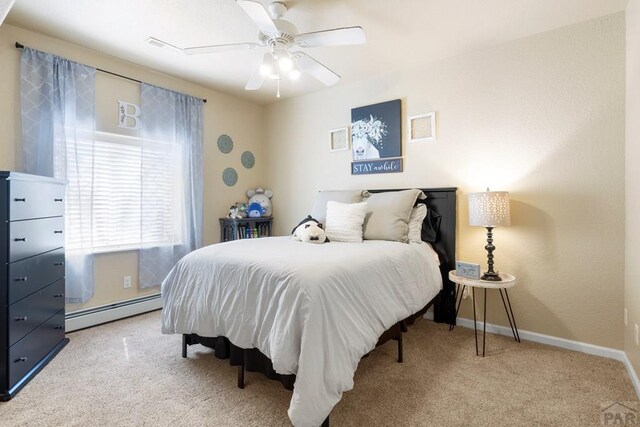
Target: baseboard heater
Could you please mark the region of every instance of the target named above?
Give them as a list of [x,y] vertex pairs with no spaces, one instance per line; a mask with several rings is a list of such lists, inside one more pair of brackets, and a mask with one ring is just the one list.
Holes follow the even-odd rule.
[[69,332],[90,327],[109,322],[160,309],[162,308],[162,300],[160,294],[147,296],[133,299],[83,310],[74,311],[66,314],[65,319],[66,332]]

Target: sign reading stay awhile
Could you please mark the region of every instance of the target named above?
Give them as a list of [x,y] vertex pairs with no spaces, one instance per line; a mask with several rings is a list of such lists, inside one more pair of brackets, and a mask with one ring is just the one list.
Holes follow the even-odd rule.
[[395,158],[393,159],[367,160],[364,161],[352,162],[352,167],[351,174],[354,175],[388,173],[397,173],[403,171],[403,158]]

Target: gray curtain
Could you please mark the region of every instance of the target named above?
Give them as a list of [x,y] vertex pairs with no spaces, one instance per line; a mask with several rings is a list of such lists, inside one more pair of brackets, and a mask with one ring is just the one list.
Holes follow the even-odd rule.
[[60,57],[24,47],[21,59],[21,108],[23,135],[23,150],[24,172],[67,180],[65,221],[67,246],[66,253],[66,302],[83,303],[92,298],[94,292],[92,242],[93,163],[89,160],[93,158],[95,122],[95,69]]
[[[143,83],[141,89],[142,148],[141,227],[141,247],[139,261],[140,288],[158,286],[180,258],[202,245],[202,202],[203,180],[202,164],[203,114],[202,100],[165,89]],[[166,200],[167,188],[173,188],[171,201]],[[172,228],[168,228],[166,218],[172,218]],[[166,191],[158,191],[162,186]]]

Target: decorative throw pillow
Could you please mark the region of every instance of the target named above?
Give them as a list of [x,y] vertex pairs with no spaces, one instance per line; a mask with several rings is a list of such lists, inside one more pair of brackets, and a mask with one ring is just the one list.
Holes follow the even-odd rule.
[[427,214],[423,222],[422,229],[422,240],[431,243],[435,243],[438,239],[439,228],[441,223],[442,216],[436,212],[432,209],[428,209]]
[[367,211],[367,202],[355,203],[344,203],[333,201],[327,201],[327,213],[325,230],[326,234],[330,241],[335,242],[356,242],[361,243],[363,240],[363,225]]
[[371,194],[365,200],[367,203],[367,215],[364,226],[364,239],[371,240],[385,240],[403,242],[408,242],[408,225],[411,211],[418,197],[425,198],[424,194],[421,190],[415,189],[410,190],[392,191]]
[[363,201],[364,190],[329,190],[327,191],[320,191],[315,195],[314,200],[313,207],[311,211],[311,216],[326,226],[327,206],[327,201],[335,201],[343,203],[358,203]]
[[412,208],[409,221],[409,227],[408,236],[409,242],[414,243],[422,243],[422,230],[423,222],[427,214],[427,209],[426,205],[422,203],[418,203],[416,207]]

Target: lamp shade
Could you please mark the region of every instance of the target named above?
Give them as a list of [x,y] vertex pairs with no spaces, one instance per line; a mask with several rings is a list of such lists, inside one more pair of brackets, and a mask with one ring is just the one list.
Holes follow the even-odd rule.
[[486,192],[470,193],[468,197],[469,203],[469,225],[474,226],[493,227],[510,225],[510,215],[509,192],[488,191]]

